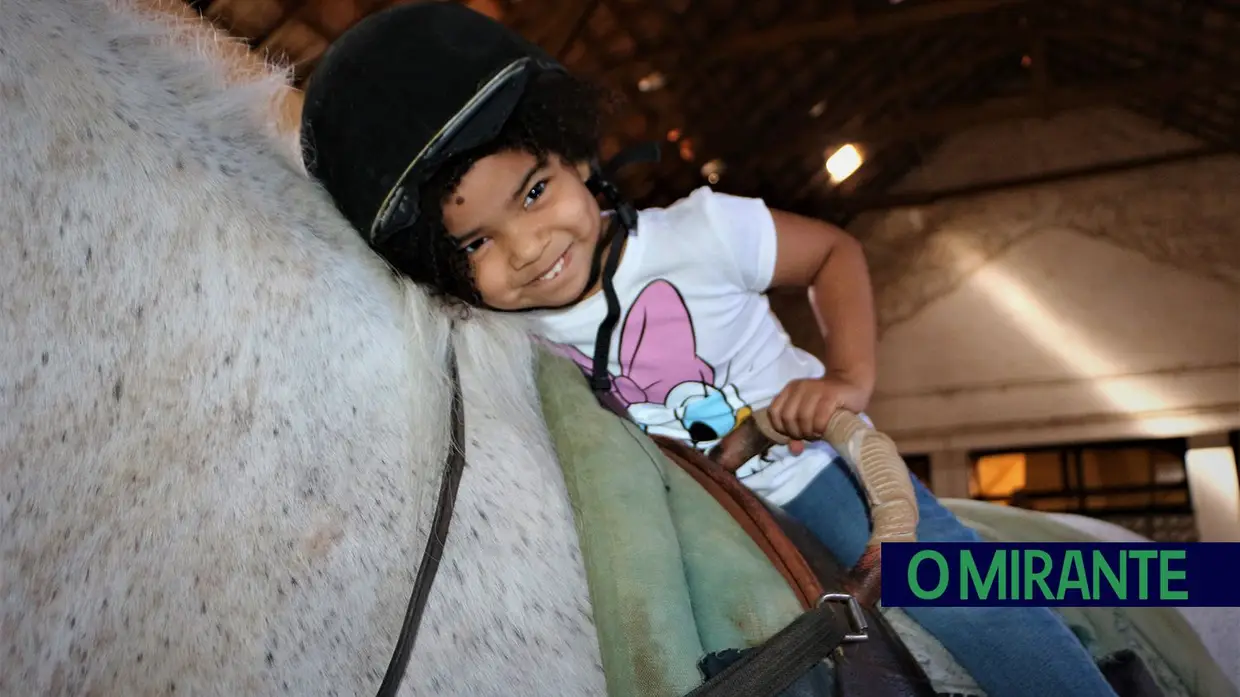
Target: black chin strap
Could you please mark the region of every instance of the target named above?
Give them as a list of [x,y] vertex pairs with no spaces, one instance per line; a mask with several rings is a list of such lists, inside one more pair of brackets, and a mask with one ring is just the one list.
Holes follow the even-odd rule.
[[[594,193],[603,197],[614,210],[614,219],[610,229],[613,235],[606,245],[607,255],[601,272],[602,286],[607,304],[607,313],[597,330],[592,374],[589,379],[590,386],[599,401],[618,413],[623,414],[623,410],[610,395],[611,379],[608,369],[611,339],[620,317],[620,306],[613,281],[625,240],[636,231],[638,222],[636,209],[622,197],[612,180],[619,170],[632,164],[659,161],[661,146],[653,141],[639,144],[623,151],[610,161],[604,172],[597,166],[587,184]],[[595,255],[593,266],[596,270],[605,245],[601,240]],[[591,281],[585,288],[591,289],[596,281],[592,270]]]
[[[615,327],[619,320],[620,306],[613,280],[627,234],[615,234],[608,248],[609,250],[602,272],[602,288],[607,304],[607,313],[597,331],[595,345],[595,354],[593,358],[593,370],[590,379],[590,387],[600,398],[610,392],[611,380],[608,368],[610,344]],[[625,233],[631,228],[626,228]]]
[[594,274],[605,249],[607,253],[601,269],[602,288],[607,304],[607,313],[600,325],[596,335],[592,374],[589,380],[591,388],[599,399],[603,399],[610,392],[611,380],[608,368],[611,338],[620,315],[620,305],[613,281],[625,241],[637,228],[637,213],[634,207],[621,197],[617,188],[607,179],[596,173],[587,183],[591,190],[605,198],[614,210],[613,222],[609,227],[610,239],[605,242],[601,240],[596,249],[591,278],[586,291],[593,287],[597,279]]

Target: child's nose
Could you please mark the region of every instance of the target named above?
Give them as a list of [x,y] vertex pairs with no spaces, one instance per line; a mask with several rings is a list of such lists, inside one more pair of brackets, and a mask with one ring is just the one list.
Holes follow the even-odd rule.
[[541,259],[548,242],[548,235],[540,228],[526,228],[528,229],[514,231],[510,238],[511,250],[511,261],[514,267],[520,269]]

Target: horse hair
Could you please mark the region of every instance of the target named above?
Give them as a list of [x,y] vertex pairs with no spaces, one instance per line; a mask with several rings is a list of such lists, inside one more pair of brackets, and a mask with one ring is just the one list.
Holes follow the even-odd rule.
[[540,411],[533,379],[534,351],[519,319],[476,312],[453,332],[447,312],[420,290],[397,280],[301,170],[291,141],[278,137],[268,105],[288,82],[275,66],[238,79],[217,50],[223,40],[206,26],[103,0],[6,0],[0,4],[0,560],[0,694],[85,695],[223,694],[365,695],[376,690],[395,643],[426,537],[446,447],[449,398],[444,358],[451,340],[460,356],[466,408],[468,462],[446,551],[404,684],[403,695],[599,695],[605,691],[586,583],[566,490]]

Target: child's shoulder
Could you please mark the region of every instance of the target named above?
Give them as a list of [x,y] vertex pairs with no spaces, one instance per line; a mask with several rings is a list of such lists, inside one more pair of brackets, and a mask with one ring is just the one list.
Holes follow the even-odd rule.
[[684,250],[693,255],[708,255],[709,250],[716,250],[728,257],[738,254],[745,256],[756,255],[763,260],[767,255],[766,247],[773,247],[777,233],[772,212],[761,199],[724,194],[703,186],[665,208],[646,209],[639,214],[638,235],[646,231],[648,243],[667,246],[669,250]]
[[654,207],[642,209],[639,214],[652,219],[663,220],[680,224],[696,220],[709,224],[723,222],[738,209],[766,209],[765,202],[760,199],[737,196],[716,191],[708,186],[701,186],[686,196],[664,207]]
[[640,258],[657,274],[672,268],[682,271],[701,270],[718,281],[720,270],[727,272],[731,281],[747,289],[768,283],[774,264],[778,235],[772,213],[762,200],[721,193],[704,186],[664,208],[645,209],[639,216],[638,237],[642,238]]

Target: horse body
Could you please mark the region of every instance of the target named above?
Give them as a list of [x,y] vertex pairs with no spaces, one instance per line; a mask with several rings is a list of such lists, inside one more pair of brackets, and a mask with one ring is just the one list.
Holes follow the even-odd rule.
[[602,695],[606,691],[573,514],[539,406],[529,340],[513,318],[478,314],[455,328],[438,303],[395,279],[304,174],[288,134],[280,134],[271,110],[286,84],[269,69],[240,80],[201,23],[178,24],[99,0],[3,0],[0,4],[0,661],[0,694],[84,695],[227,694],[364,695],[376,691],[393,650],[427,537],[447,444],[449,390],[446,359],[451,341],[462,363],[468,461],[446,550],[403,685],[403,695]]
[[[0,566],[0,694],[365,694],[376,690],[393,650],[424,546],[447,446],[449,318],[432,300],[396,280],[289,159],[265,121],[264,108],[283,83],[275,73],[232,85],[211,51],[186,51],[186,44],[209,42],[202,27],[181,27],[96,0],[6,0],[0,4]],[[455,333],[465,393],[468,463],[443,561],[404,683],[404,694],[468,695],[603,694],[602,672],[572,515],[532,384],[532,350],[519,327],[505,318],[474,317]]]
[[[1178,610],[1202,640],[1211,657],[1240,689],[1240,607],[1183,607]],[[1074,514],[1050,513],[1048,516],[1100,541],[1107,542],[1139,543],[1151,541],[1147,538],[1108,521]]]

